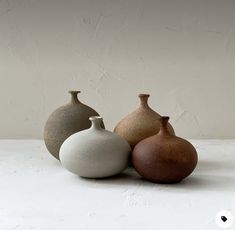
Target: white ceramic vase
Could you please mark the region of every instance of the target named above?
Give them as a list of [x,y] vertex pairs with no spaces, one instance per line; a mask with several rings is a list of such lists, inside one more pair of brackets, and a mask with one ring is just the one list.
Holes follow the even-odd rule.
[[128,160],[131,149],[127,141],[120,136],[116,134],[106,130],[101,127],[102,118],[98,116],[94,116],[89,118],[93,125],[89,129],[75,133],[65,140],[60,149],[60,158],[62,166],[71,172],[78,175],[82,177],[91,178],[101,178],[113,176],[122,172],[128,165]]

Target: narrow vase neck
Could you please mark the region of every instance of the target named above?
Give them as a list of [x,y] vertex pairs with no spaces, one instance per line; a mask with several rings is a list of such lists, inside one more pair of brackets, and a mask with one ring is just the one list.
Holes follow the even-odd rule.
[[148,98],[151,96],[148,94],[139,94],[140,102],[140,106],[144,108],[149,108],[148,102]]
[[172,136],[172,135],[169,130],[168,128],[168,124],[169,118],[168,116],[164,116],[160,118],[160,130],[158,134],[158,135],[171,136]]
[[101,126],[103,119],[102,117],[98,116],[93,116],[88,119],[90,120],[92,124],[91,125],[91,129],[96,130],[102,130],[103,128]]
[[81,103],[78,99],[78,93],[82,92],[80,91],[69,91],[69,92],[71,95],[71,101],[69,101],[73,104]]

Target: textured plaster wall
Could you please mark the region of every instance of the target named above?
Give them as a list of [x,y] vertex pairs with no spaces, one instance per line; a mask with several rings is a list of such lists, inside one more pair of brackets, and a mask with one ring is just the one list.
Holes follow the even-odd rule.
[[171,121],[178,134],[190,138],[235,138],[235,1],[231,0],[76,0],[0,0],[0,138],[41,138],[44,124],[49,114],[56,108],[69,100],[68,90],[77,89],[82,91],[80,99],[96,109],[104,118],[107,128],[112,129],[119,119],[138,106],[137,93],[151,93],[150,105],[162,114],[171,116]]

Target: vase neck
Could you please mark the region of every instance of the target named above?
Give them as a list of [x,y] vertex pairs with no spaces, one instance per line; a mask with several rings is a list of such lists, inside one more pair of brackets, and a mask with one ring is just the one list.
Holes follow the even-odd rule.
[[169,118],[168,116],[163,116],[159,119],[160,121],[160,130],[158,134],[158,135],[162,135],[167,136],[165,135],[169,136],[173,136],[172,135],[169,130],[168,128],[168,124]]
[[139,94],[140,102],[140,107],[147,108],[149,108],[148,102],[148,98],[151,96],[148,94]]
[[80,91],[69,91],[69,92],[71,95],[71,101],[69,101],[73,104],[76,104],[81,103],[78,99],[78,95],[77,97],[78,93],[82,92]]
[[91,129],[96,130],[102,130],[103,128],[101,126],[103,119],[102,117],[98,116],[93,116],[88,119],[90,120],[92,124],[91,125]]

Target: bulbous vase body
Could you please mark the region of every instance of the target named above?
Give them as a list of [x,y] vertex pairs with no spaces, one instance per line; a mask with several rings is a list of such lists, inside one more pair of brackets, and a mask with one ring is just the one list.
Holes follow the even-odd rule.
[[[147,101],[148,101],[149,94],[139,94],[140,102],[141,102],[139,108],[134,111],[128,115],[119,122],[114,129],[114,132],[126,139],[132,148],[133,149],[138,142],[159,132],[160,128],[160,123],[159,118],[161,118],[161,116],[156,112],[150,108]],[[174,134],[174,130],[170,124],[168,124],[168,128],[170,133]]]
[[59,108],[52,113],[48,119],[45,125],[44,132],[44,138],[45,144],[48,150],[55,158],[59,159],[59,151],[62,144],[69,136],[79,131],[87,129],[91,126],[89,119],[90,116],[98,116],[98,114],[95,110],[84,104],[78,100],[77,95],[80,91],[70,91],[71,95],[72,95],[71,102]]
[[191,174],[195,168],[198,160],[197,153],[193,145],[184,139],[171,134],[167,129],[167,125],[168,117],[163,117],[162,120],[161,130],[158,134],[143,140],[136,145],[133,151],[132,156],[132,161],[133,165],[139,174],[146,179],[153,182],[160,183],[175,183],[179,182]]
[[113,176],[122,172],[128,165],[128,159],[131,149],[128,143],[123,138],[118,135],[104,129],[100,127],[101,117],[91,117],[92,124],[91,128],[74,134],[69,137],[62,145],[60,151],[60,159],[63,167],[64,167],[71,172],[78,175],[82,177],[91,178],[103,178]]

